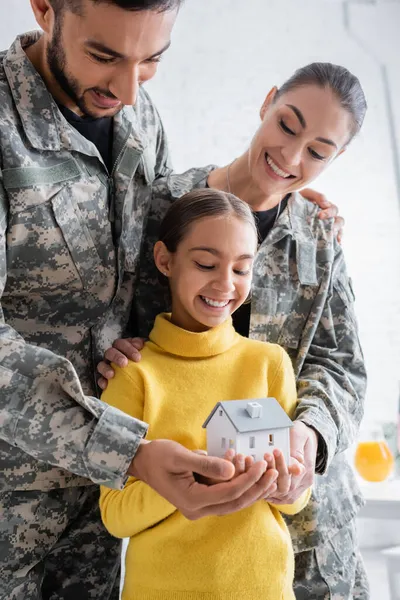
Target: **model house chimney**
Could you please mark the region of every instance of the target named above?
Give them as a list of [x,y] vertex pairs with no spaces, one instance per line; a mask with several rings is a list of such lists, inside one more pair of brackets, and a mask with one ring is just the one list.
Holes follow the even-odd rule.
[[248,402],[246,406],[246,409],[248,413],[251,418],[261,418],[262,416],[262,405],[257,402],[251,401],[253,402]]

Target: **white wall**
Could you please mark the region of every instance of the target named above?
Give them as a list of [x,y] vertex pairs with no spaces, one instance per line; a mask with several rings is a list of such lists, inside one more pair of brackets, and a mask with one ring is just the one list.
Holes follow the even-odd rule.
[[[229,161],[244,150],[258,124],[258,110],[269,88],[284,81],[294,69],[313,60],[327,60],[345,65],[360,77],[370,104],[363,132],[347,152],[315,186],[338,204],[347,221],[344,244],[349,267],[355,286],[361,335],[370,376],[367,409],[367,419],[389,419],[395,416],[400,376],[400,254],[399,250],[400,224],[400,190],[396,186],[400,170],[400,164],[394,161],[395,142],[400,143],[400,39],[398,32],[400,21],[400,0],[367,0],[347,3],[337,0],[186,0],[175,30],[174,43],[162,62],[158,76],[148,87],[159,108],[169,134],[175,166],[180,169],[211,162],[220,163]],[[18,32],[32,28],[34,24],[28,0],[0,1],[0,44],[6,47]],[[388,113],[391,104],[394,122],[389,123]]]

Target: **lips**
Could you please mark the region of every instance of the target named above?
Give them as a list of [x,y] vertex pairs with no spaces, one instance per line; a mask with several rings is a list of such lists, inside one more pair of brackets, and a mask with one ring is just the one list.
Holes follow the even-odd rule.
[[231,299],[224,300],[220,300],[220,301],[207,297],[203,296],[200,296],[203,302],[208,306],[219,309],[225,308],[231,301]]
[[266,152],[265,153],[265,159],[269,168],[275,176],[279,178],[284,180],[287,179],[293,179],[296,177],[289,172],[285,170]]
[[106,109],[112,109],[120,106],[121,102],[117,99],[108,97],[94,90],[90,90],[90,94],[91,94],[94,102],[98,107]]

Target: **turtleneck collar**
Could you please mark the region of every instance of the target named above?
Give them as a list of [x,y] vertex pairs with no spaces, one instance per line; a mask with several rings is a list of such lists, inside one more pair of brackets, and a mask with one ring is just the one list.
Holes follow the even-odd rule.
[[233,326],[231,317],[220,325],[205,332],[197,333],[185,330],[175,325],[171,322],[171,314],[164,313],[157,316],[152,330],[149,337],[152,342],[168,353],[182,357],[201,358],[214,356],[222,353],[228,350],[238,342],[240,337],[235,331]]

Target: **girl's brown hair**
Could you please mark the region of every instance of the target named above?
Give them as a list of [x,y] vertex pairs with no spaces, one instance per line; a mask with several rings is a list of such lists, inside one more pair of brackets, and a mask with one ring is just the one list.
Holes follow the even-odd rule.
[[177,248],[179,244],[187,234],[191,226],[198,220],[209,217],[228,216],[233,216],[250,225],[254,232],[257,241],[257,230],[253,214],[249,206],[237,197],[230,193],[210,188],[203,188],[194,190],[186,194],[172,204],[165,216],[161,224],[159,234],[159,240],[162,241],[170,252],[176,252]]

